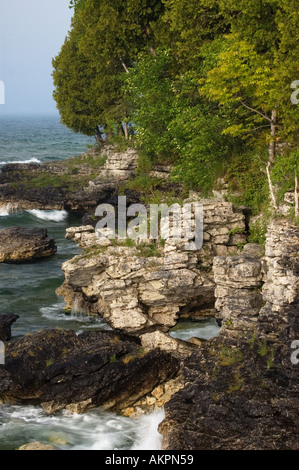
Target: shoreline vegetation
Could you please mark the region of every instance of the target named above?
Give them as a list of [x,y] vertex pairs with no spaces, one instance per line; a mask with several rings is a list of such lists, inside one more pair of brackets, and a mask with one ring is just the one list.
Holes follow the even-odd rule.
[[[118,3],[105,0],[71,0],[74,13],[71,28],[58,56],[53,60],[54,97],[63,123],[73,131],[96,137],[97,143],[83,155],[60,162],[3,165],[0,175],[0,205],[14,205],[22,209],[55,209],[75,212],[83,216],[82,226],[69,229],[65,235],[82,249],[81,254],[63,264],[65,281],[58,291],[65,299],[68,310],[75,305],[88,314],[101,315],[112,328],[112,332],[83,333],[79,337],[70,332],[50,331],[24,337],[8,345],[8,363],[0,368],[0,402],[9,403],[17,398],[28,404],[33,397],[50,413],[61,408],[81,412],[100,404],[132,417],[165,405],[165,419],[159,426],[165,450],[298,450],[298,365],[291,361],[291,346],[299,337],[299,201],[298,184],[299,162],[299,108],[291,99],[294,81],[297,77],[299,14],[296,0],[211,0],[126,0]],[[113,242],[102,243],[95,233],[95,209],[99,204],[108,203],[116,207],[118,195],[126,195],[129,203],[165,203],[201,201],[204,208],[204,244],[201,250],[186,253],[180,245],[169,240],[151,245]],[[168,334],[180,319],[208,318],[215,317],[221,326],[220,336],[204,342],[195,337],[187,342],[176,340]],[[141,378],[140,387],[131,385],[139,373]],[[95,375],[107,388],[96,387]]]

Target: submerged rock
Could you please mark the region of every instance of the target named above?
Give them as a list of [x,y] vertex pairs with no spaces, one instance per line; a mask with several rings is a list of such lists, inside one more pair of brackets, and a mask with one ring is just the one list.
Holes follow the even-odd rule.
[[53,445],[47,444],[42,443],[38,441],[36,441],[24,445],[18,448],[17,450],[22,451],[52,451],[57,450]]
[[12,313],[8,314],[0,315],[0,341],[4,341],[2,342],[9,341],[11,338],[11,326],[19,317],[19,316]]
[[5,263],[18,263],[32,260],[33,259],[48,257],[56,253],[57,249],[54,238],[49,237],[46,229],[35,228],[31,229],[19,227],[11,227],[0,230],[0,262]]
[[177,360],[168,354],[157,349],[149,351],[143,349],[138,339],[112,331],[86,332],[78,335],[73,331],[48,330],[28,335],[7,346],[5,366],[0,366],[0,401],[6,402],[23,401],[32,401],[40,403],[47,413],[51,413],[64,408],[77,412],[83,412],[92,407],[102,406],[106,409],[119,411],[130,406],[161,384],[176,376],[180,365]]

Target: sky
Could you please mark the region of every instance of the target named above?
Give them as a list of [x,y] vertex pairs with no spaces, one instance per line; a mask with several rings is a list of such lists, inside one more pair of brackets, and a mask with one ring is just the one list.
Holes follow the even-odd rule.
[[[69,8],[69,0],[0,0],[0,115],[9,114],[19,115],[30,114],[58,114],[55,103],[52,97],[53,89],[52,74],[52,58],[58,54],[70,28],[72,12]],[[5,87],[5,105],[2,100],[3,83]]]

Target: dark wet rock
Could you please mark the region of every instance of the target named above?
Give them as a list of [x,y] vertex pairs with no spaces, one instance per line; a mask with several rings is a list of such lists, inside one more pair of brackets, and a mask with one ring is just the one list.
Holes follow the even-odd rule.
[[49,237],[46,229],[35,228],[31,229],[19,227],[12,227],[0,230],[0,262],[10,263],[30,261],[32,259],[48,257],[56,253],[57,249],[54,238]]
[[277,348],[268,343],[266,356],[261,356],[261,346],[258,342],[252,347],[249,341],[230,342],[226,339],[206,343],[185,362],[183,371],[185,382],[185,388],[174,395],[165,408],[166,418],[159,428],[164,437],[163,448],[175,450],[298,450],[299,394],[298,366],[294,366],[290,360],[290,350],[288,341],[284,347]]
[[10,340],[11,338],[11,326],[19,317],[19,316],[12,313],[8,314],[0,315],[0,341],[1,341],[5,342]]
[[107,409],[120,410],[131,405],[161,384],[177,375],[179,366],[178,361],[168,354],[159,350],[146,351],[142,348],[138,339],[114,331],[86,332],[77,336],[75,332],[71,331],[48,330],[28,335],[7,346],[5,366],[0,367],[0,399],[4,402],[13,402],[17,400],[41,403],[45,410],[50,413],[65,408],[73,411],[82,412],[92,407],[103,406]]

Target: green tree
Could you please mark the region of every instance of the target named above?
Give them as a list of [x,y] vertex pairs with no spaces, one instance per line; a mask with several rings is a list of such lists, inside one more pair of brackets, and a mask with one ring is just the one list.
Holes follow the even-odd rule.
[[108,0],[73,0],[70,5],[74,7],[74,14],[71,30],[59,54],[53,61],[53,76],[55,88],[54,95],[61,117],[62,122],[75,131],[91,135],[95,130],[100,141],[104,132],[109,135],[113,131],[126,130],[126,124],[122,129],[122,123],[128,122],[128,108],[127,103],[122,93],[122,75],[128,73],[128,67],[132,65],[137,53],[145,47],[154,51],[153,36],[151,32],[163,9],[161,0],[116,0],[112,2]]
[[[235,107],[238,115],[238,122],[227,126],[225,132],[235,136],[241,136],[251,138],[255,135],[269,145],[269,158],[266,170],[268,177],[271,197],[273,205],[277,208],[270,172],[277,150],[277,145],[280,139],[292,144],[298,138],[299,113],[290,100],[290,86],[298,72],[298,66],[296,60],[299,50],[299,44],[293,32],[299,29],[299,15],[297,1],[275,0],[253,0],[249,3],[245,0],[219,0],[220,11],[230,24],[230,33],[224,36],[221,50],[218,55],[216,66],[211,68],[200,82],[202,86],[201,91],[203,95],[221,106],[228,105]],[[209,50],[207,48],[206,55],[208,61]]]

